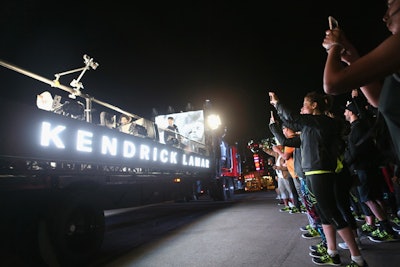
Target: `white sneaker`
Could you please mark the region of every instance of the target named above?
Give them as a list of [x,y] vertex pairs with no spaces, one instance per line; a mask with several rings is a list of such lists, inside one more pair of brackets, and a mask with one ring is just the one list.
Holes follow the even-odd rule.
[[346,250],[349,249],[349,248],[347,244],[348,243],[343,242],[342,243],[338,243],[338,246],[341,248]]
[[[347,243],[343,242],[342,243],[338,243],[338,246],[341,248],[346,250],[350,248],[348,247]],[[358,248],[359,250],[363,250],[362,249],[360,242],[357,242]]]

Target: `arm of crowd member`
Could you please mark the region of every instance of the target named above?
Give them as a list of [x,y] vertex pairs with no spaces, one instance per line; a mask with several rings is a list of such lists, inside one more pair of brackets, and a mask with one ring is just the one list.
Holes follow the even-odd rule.
[[373,50],[365,55],[360,57],[357,51],[345,36],[342,30],[337,28],[332,30],[327,30],[325,38],[322,44],[327,51],[327,59],[325,65],[323,77],[323,86],[326,93],[335,95],[348,92],[354,88],[360,88],[372,106],[377,107],[379,102],[379,97],[382,87],[381,81],[387,76],[397,71],[400,67],[400,49],[397,48],[400,46],[400,34],[394,34],[389,37]]
[[279,99],[275,92],[270,91],[268,94],[269,94],[270,100],[270,104],[274,106],[280,119],[283,123],[287,124],[287,126],[295,131],[300,131],[301,129],[301,123],[298,123],[301,118],[300,117],[298,113],[294,113],[279,101]]
[[265,147],[262,148],[264,152],[271,156],[275,157],[276,158],[280,155],[272,149]]
[[[293,155],[294,148],[292,148],[288,149],[286,146],[286,148],[282,145],[275,145],[274,147],[273,145],[273,150],[277,153],[285,160],[286,160],[290,159]],[[288,151],[290,152],[287,152]]]
[[281,145],[274,145],[272,148],[274,152],[276,152],[279,156],[283,156],[283,146]]
[[282,131],[282,128],[276,123],[274,123],[269,125],[270,131],[281,145],[291,147],[300,147],[300,137],[298,136],[291,138],[286,138]]
[[284,147],[283,155],[282,157],[286,160],[290,160],[288,159],[293,158],[294,149],[296,148],[292,147],[286,147],[288,146]]

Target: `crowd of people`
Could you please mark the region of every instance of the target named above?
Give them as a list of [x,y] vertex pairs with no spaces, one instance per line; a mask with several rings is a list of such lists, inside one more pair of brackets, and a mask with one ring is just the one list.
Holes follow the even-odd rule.
[[[264,151],[275,158],[275,169],[278,179],[278,191],[285,207],[280,211],[294,213],[307,213],[308,225],[299,227],[306,232],[303,238],[321,238],[320,242],[310,247],[313,264],[338,266],[342,264],[337,247],[350,250],[351,260],[349,266],[368,266],[361,253],[363,237],[375,242],[388,242],[399,241],[400,223],[399,161],[400,155],[400,109],[397,104],[400,96],[400,0],[387,0],[387,10],[383,19],[392,35],[367,54],[360,56],[357,50],[349,41],[341,29],[333,27],[327,30],[322,44],[327,53],[323,77],[323,92],[310,91],[304,98],[300,113],[294,112],[279,99],[275,92],[269,92],[269,104],[274,106],[277,116],[271,115],[269,127],[280,144]],[[339,94],[349,94],[349,100],[344,108],[343,114],[332,114],[333,96]],[[342,239],[343,243],[337,243],[337,234]]]

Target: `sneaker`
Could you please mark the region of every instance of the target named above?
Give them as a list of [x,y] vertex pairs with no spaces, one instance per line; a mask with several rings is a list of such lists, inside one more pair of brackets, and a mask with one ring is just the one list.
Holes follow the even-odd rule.
[[314,264],[321,265],[327,265],[340,266],[341,264],[341,262],[339,254],[334,255],[336,256],[330,256],[329,254],[325,254],[327,255],[323,255],[321,258],[317,258],[313,257],[312,261]]
[[398,238],[398,237],[388,233],[384,230],[380,230],[379,228],[374,231],[368,237],[371,241],[380,243],[383,242],[391,242],[400,240]]
[[308,254],[312,257],[317,258],[321,258],[325,255],[328,255],[327,251],[326,251],[322,253],[320,253],[316,251],[312,251]]
[[320,235],[318,231],[312,228],[313,229],[308,230],[308,232],[307,233],[303,233],[302,236],[303,238],[308,239],[320,238]]
[[342,243],[338,243],[338,247],[339,247],[346,250],[349,249],[349,248],[346,242],[340,242]]
[[308,230],[313,228],[309,223],[308,225],[300,227],[301,232],[302,231],[306,231],[304,232],[310,231]]
[[323,253],[327,251],[327,244],[323,241],[319,242],[318,244],[310,246],[309,248],[311,251],[315,251],[322,254]]
[[353,261],[352,260],[350,264],[346,265],[346,267],[368,267],[368,265],[364,259],[363,265],[359,265],[355,262]]
[[279,210],[281,212],[289,212],[291,210],[290,207],[287,206]]
[[368,224],[366,223],[362,225],[361,226],[361,230],[362,234],[366,235],[370,235],[372,232],[376,230],[376,227]]
[[396,224],[393,224],[392,227],[393,230],[397,232],[400,232],[400,226]]
[[292,209],[288,212],[291,214],[300,214],[301,212],[295,207],[291,208]]
[[[342,243],[338,243],[338,245],[341,249],[348,250],[349,248],[347,244],[348,243],[343,242]],[[356,242],[358,246],[358,249],[361,250],[362,250],[361,244],[359,240],[358,242]]]
[[355,220],[359,222],[364,222],[365,220],[365,215],[361,214],[362,215],[358,215],[354,216]]
[[307,213],[307,210],[305,206],[303,205],[301,205],[301,212],[303,213]]
[[400,227],[400,219],[398,217],[394,217],[389,220],[393,223],[392,224]]

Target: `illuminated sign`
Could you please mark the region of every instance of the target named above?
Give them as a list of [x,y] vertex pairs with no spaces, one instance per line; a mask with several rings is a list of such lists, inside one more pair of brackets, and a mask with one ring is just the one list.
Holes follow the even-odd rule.
[[97,156],[116,158],[131,159],[141,162],[157,162],[172,166],[201,168],[206,169],[210,168],[210,163],[209,159],[196,154],[189,154],[181,150],[174,149],[164,145],[154,142],[144,141],[147,139],[139,138],[133,138],[132,136],[123,134],[114,135],[102,133],[96,133],[95,131],[84,129],[79,129],[58,123],[53,123],[46,121],[42,121],[40,131],[40,145],[45,148],[49,148],[60,151],[71,151],[75,153]]
[[260,159],[258,155],[259,154],[253,154],[253,157],[256,170],[259,171],[260,169]]

